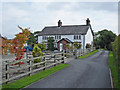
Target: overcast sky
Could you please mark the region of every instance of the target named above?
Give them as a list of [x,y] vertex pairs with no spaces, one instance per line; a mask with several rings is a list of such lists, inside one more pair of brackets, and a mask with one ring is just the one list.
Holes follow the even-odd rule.
[[116,2],[83,2],[85,3],[79,2],[18,2],[3,2],[2,5],[2,35],[5,36],[10,39],[14,38],[14,35],[21,31],[19,30],[17,26],[19,25],[24,28],[26,27],[30,27],[31,32],[37,31],[41,31],[45,26],[56,26],[59,19],[60,20],[61,20],[63,25],[81,25],[86,24],[86,18],[90,18],[92,27],[95,32],[105,29],[111,30],[112,31],[117,34],[118,34],[118,3]]

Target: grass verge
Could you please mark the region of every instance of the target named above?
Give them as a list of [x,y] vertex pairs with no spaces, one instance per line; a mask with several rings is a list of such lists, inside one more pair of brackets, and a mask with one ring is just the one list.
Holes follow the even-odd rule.
[[12,88],[13,89],[17,90],[26,86],[30,84],[43,78],[48,76],[49,75],[58,71],[68,66],[70,64],[61,64],[59,65],[58,65],[49,69],[43,71],[39,71],[41,72],[35,74],[31,76],[26,77],[19,80],[17,80],[8,84],[5,84],[2,86],[3,90],[6,89],[7,89],[7,90]]
[[78,57],[78,59],[82,59],[87,57],[93,54],[98,52],[98,50],[94,50],[96,51],[93,51],[85,55]]
[[114,57],[112,51],[110,51],[109,54],[109,66],[111,70],[112,74],[113,81],[114,87],[115,88],[120,88],[118,81],[118,75],[117,68],[115,64]]

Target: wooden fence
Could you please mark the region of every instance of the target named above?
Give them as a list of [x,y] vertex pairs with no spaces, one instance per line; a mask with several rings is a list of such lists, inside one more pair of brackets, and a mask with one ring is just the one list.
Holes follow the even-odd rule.
[[[3,61],[2,66],[3,67],[2,70],[3,68],[2,73],[2,81],[0,83],[7,83],[11,81],[19,79],[19,78],[27,76],[35,73],[41,70],[45,70],[45,69],[50,67],[53,66],[57,65],[58,64],[66,62],[64,61],[66,57],[69,58],[68,56],[74,57],[73,56],[76,58],[80,56],[84,55],[96,49],[94,48],[88,48],[90,49],[86,49],[82,50],[82,49],[79,50],[75,49],[77,50],[72,50],[68,52],[65,51],[57,53],[47,53],[43,55],[45,56],[42,56],[34,58],[33,57],[26,59],[15,61],[7,59]],[[40,59],[42,61],[38,63],[34,63],[35,58],[36,59]],[[12,64],[18,63],[20,62],[24,62],[25,63],[19,66],[20,65],[14,65]]]
[[[1,83],[7,83],[14,80],[18,79],[27,75],[29,75],[29,76],[34,73],[41,70],[45,70],[45,69],[50,67],[53,66],[54,66],[60,63],[64,63],[64,54],[63,52],[61,53],[57,53],[49,55],[39,56],[41,57],[31,58],[22,60],[14,61],[13,63],[13,60],[4,60],[3,66],[3,70],[2,74],[4,76],[2,77],[3,79]],[[18,66],[20,65],[12,65],[19,62],[24,62],[25,64]],[[36,59],[40,59],[42,61],[38,63],[34,63],[35,58]]]
[[74,52],[75,52],[75,58],[77,59],[79,57],[89,53],[95,50],[95,47],[91,47],[93,48],[81,49],[78,50],[76,48]]

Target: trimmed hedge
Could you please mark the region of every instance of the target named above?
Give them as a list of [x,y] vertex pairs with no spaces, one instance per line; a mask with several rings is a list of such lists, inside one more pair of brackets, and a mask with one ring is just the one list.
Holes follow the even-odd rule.
[[112,45],[113,47],[113,54],[115,59],[115,63],[117,68],[118,76],[119,86],[120,84],[120,35],[118,35],[115,39],[115,40]]

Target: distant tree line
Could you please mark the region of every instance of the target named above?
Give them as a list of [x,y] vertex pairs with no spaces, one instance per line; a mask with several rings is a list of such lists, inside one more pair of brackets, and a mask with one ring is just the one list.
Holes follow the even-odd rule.
[[108,31],[107,29],[103,29],[105,30],[99,31],[95,34],[94,45],[97,49],[100,48],[110,50],[112,50],[112,42],[114,42],[116,36],[117,35],[112,32],[113,31]]

